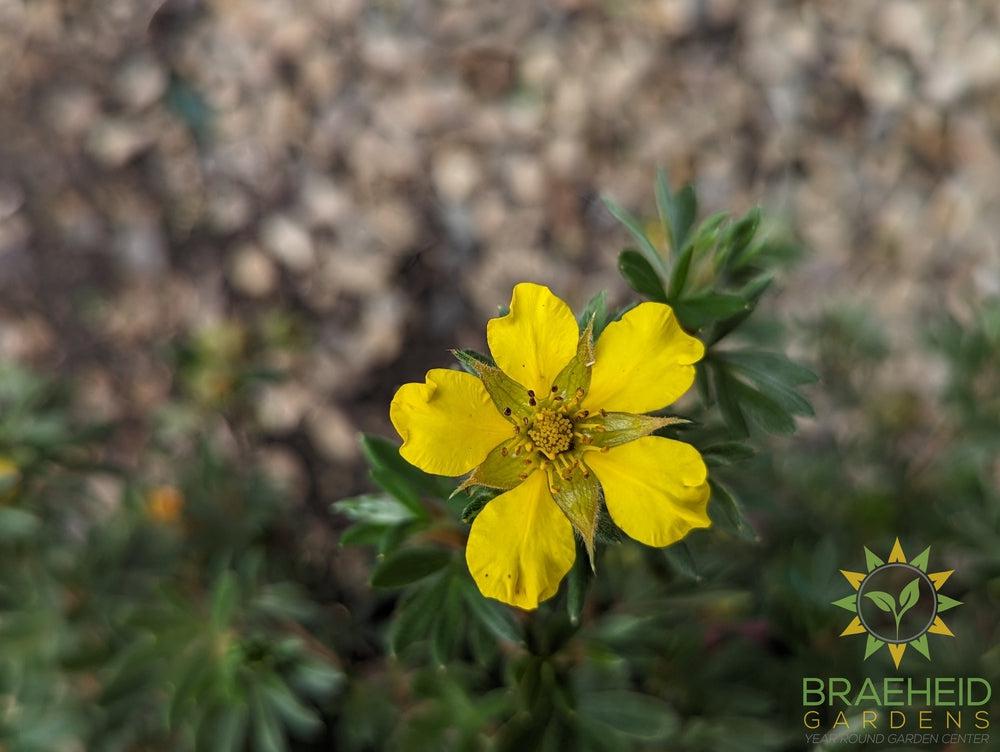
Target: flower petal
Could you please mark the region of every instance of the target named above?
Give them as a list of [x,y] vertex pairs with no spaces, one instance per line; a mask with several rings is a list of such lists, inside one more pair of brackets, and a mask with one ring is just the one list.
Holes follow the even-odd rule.
[[630,537],[650,546],[663,547],[680,540],[692,529],[710,526],[707,507],[710,492],[707,480],[707,469],[698,451],[686,443],[650,435],[613,448],[605,452],[588,452],[585,461],[597,476],[603,488],[606,506],[614,522]]
[[592,371],[590,387],[582,406],[593,411],[600,409],[633,413],[645,413],[665,407],[685,393],[694,381],[695,371],[693,365],[704,355],[704,346],[700,341],[684,332],[670,307],[663,303],[645,302],[624,314],[621,319],[608,325],[597,342],[595,350],[596,362]]
[[517,487],[495,498],[486,505],[473,522],[466,549],[466,560],[470,571],[483,595],[528,610],[536,608],[539,602],[553,596],[575,560],[575,545],[571,524],[553,501],[547,487],[545,472],[536,471]]
[[491,319],[487,325],[487,341],[495,362],[509,376],[527,389],[532,389],[539,395],[547,393],[555,378],[576,352],[580,333],[576,320],[567,304],[553,294],[547,287],[531,283],[519,283],[514,287],[509,313],[502,317]]
[[404,442],[399,452],[403,458],[426,472],[443,475],[456,476],[468,472],[481,462],[493,448],[510,437],[512,433],[511,425],[498,413],[480,380],[468,373],[444,369],[433,369],[427,373],[425,383],[406,383],[397,390],[390,406],[390,420]]

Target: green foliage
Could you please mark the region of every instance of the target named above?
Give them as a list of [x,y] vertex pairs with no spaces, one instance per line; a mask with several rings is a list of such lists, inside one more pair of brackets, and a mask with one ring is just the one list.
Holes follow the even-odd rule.
[[73,422],[64,393],[25,371],[5,369],[0,388],[5,403],[2,454],[15,459],[20,482],[0,510],[0,545],[5,563],[0,585],[0,691],[14,703],[0,718],[0,746],[13,752],[50,752],[61,749],[114,750],[147,749],[238,751],[251,739],[256,750],[288,750],[290,737],[307,738],[322,730],[320,703],[329,701],[344,679],[330,651],[308,635],[318,611],[303,589],[286,579],[286,567],[270,555],[267,536],[279,526],[280,494],[268,480],[195,436],[191,452],[156,458],[174,461],[178,474],[169,492],[104,465],[94,439],[101,433]]
[[[100,442],[114,426],[82,424],[74,418],[68,390],[21,369],[0,368],[0,699],[0,747],[11,752],[273,750],[661,750],[755,752],[801,748],[801,676],[895,676],[884,655],[864,660],[856,642],[836,639],[843,626],[841,568],[858,568],[863,544],[882,552],[897,535],[911,555],[931,544],[955,570],[948,591],[965,604],[947,614],[957,638],[934,647],[935,674],[1000,677],[1000,494],[996,481],[1000,420],[996,375],[1000,361],[1000,304],[991,300],[962,312],[927,316],[925,359],[941,377],[919,394],[896,378],[898,351],[867,310],[835,308],[792,329],[792,344],[761,303],[797,252],[756,210],[736,219],[720,213],[699,221],[693,189],[673,192],[659,175],[655,200],[670,249],[657,249],[638,220],[615,206],[636,248],[622,253],[622,274],[641,295],[671,304],[683,325],[707,345],[696,392],[678,406],[687,421],[657,431],[697,446],[710,470],[712,526],[662,551],[628,541],[607,514],[598,518],[596,575],[578,541],[577,560],[558,594],[530,615],[481,596],[463,561],[468,525],[499,492],[425,474],[402,460],[395,441],[366,435],[360,445],[373,485],[371,492],[332,503],[316,490],[305,507],[260,469],[248,408],[260,383],[276,376],[260,366],[260,343],[282,347],[298,336],[289,322],[206,331],[174,348],[178,397],[157,420],[142,458],[128,469],[111,464]],[[579,314],[597,333],[618,315],[602,292]],[[897,614],[917,600],[912,583],[890,599]],[[807,369],[783,355],[791,343],[813,367]],[[467,350],[464,359],[489,360]]]

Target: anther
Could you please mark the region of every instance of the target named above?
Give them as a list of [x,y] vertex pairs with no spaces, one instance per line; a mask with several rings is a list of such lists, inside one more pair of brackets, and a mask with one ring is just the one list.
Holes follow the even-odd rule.
[[506,457],[508,454],[508,448],[506,447],[501,447],[501,455]]
[[606,417],[607,415],[607,411],[603,408],[602,408],[599,410],[601,417]]
[[535,393],[534,390],[530,389],[526,391],[529,397],[535,397]]
[[589,410],[582,410],[578,415],[579,418],[585,418],[589,416]]
[[535,407],[533,406],[537,406],[537,404],[536,400],[534,396],[530,396],[529,399],[529,405]]
[[579,400],[583,398],[585,394],[585,392],[583,388],[582,387],[578,387],[575,393],[575,397]]
[[512,411],[510,407],[506,407],[503,412],[504,412],[504,415],[509,417],[512,413]]
[[534,460],[530,458],[528,458],[523,461],[525,465],[529,465],[533,464]]
[[529,477],[529,473],[522,473],[518,476],[520,480],[524,480],[528,478]]

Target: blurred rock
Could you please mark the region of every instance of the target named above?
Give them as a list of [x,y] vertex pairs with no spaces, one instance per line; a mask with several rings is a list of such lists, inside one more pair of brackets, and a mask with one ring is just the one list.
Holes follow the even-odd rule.
[[293,272],[305,272],[312,268],[316,262],[314,246],[310,234],[304,226],[288,215],[278,214],[267,218],[262,225],[261,240],[264,246],[273,257]]
[[272,260],[264,253],[255,246],[249,244],[238,251],[230,264],[229,278],[234,288],[240,292],[251,297],[264,297],[270,294],[275,290],[278,280],[278,273]]
[[438,154],[435,158],[433,166],[433,178],[435,187],[444,200],[455,202],[462,202],[468,198],[481,180],[481,173],[476,158],[470,150],[461,148],[447,148]]
[[338,410],[330,407],[320,407],[310,410],[306,421],[309,434],[317,448],[327,459],[339,462],[350,462],[359,456],[357,431],[348,417]]

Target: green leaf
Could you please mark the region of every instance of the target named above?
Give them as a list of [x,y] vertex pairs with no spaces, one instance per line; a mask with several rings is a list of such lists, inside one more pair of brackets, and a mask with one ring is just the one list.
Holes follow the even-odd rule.
[[910,581],[902,590],[899,597],[899,615],[900,617],[917,604],[919,597],[919,592],[920,578],[918,577]]
[[373,523],[358,523],[347,528],[341,533],[339,544],[343,546],[354,545],[376,545],[381,541],[387,530],[387,526]]
[[793,389],[767,375],[747,373],[747,378],[752,382],[759,392],[767,397],[786,412],[792,415],[813,416],[814,412],[810,403]]
[[308,737],[314,734],[322,727],[322,723],[316,712],[302,703],[278,677],[272,676],[265,680],[261,686],[264,701],[268,703],[294,734],[300,737]]
[[673,196],[672,205],[673,210],[670,219],[670,224],[672,247],[675,253],[679,253],[685,246],[697,214],[697,198],[693,186],[687,184]]
[[737,294],[746,301],[746,307],[732,316],[719,320],[715,325],[708,344],[714,344],[721,340],[737,328],[752,314],[764,293],[769,288],[773,281],[773,277],[769,275],[763,275],[750,280]]
[[216,583],[213,592],[211,604],[211,623],[214,629],[221,630],[228,626],[236,606],[239,594],[238,584],[235,576],[232,572],[227,570],[220,577]]
[[409,463],[399,455],[399,446],[382,437],[365,434],[361,440],[361,448],[370,468],[372,479],[401,502],[417,517],[422,519],[428,516],[426,510],[419,500],[422,495],[435,496],[446,495],[445,486],[441,480],[425,473]]
[[763,351],[744,349],[724,350],[713,352],[713,358],[721,359],[738,367],[741,371],[769,376],[782,382],[792,385],[799,385],[813,383],[818,380],[817,375],[809,369],[792,361],[782,354]]
[[443,607],[447,593],[453,582],[451,578],[441,575],[412,592],[396,609],[389,632],[389,642],[392,652],[398,655],[413,643],[425,640],[431,637],[437,618]]
[[590,583],[593,577],[593,570],[588,564],[581,550],[582,542],[577,540],[577,556],[568,576],[567,593],[567,611],[571,624],[578,625],[585,605]]
[[692,580],[699,581],[702,579],[697,570],[697,566],[689,547],[685,541],[680,541],[662,550],[664,555],[672,569],[683,577]]
[[706,292],[690,296],[680,300],[673,301],[671,304],[681,323],[688,329],[698,329],[714,321],[718,321],[748,310],[750,305],[740,296],[735,294]]
[[738,463],[753,458],[756,454],[755,450],[744,442],[724,442],[719,444],[713,445],[701,450],[702,455],[707,465],[711,467],[718,466],[726,466]]
[[26,539],[35,534],[41,527],[41,522],[35,514],[22,509],[7,507],[0,507],[0,541],[9,542],[14,542]]
[[661,739],[675,732],[679,725],[677,716],[673,709],[660,699],[634,692],[618,690],[605,690],[583,694],[579,699],[578,712],[589,720],[596,721],[630,737],[651,741]]
[[791,414],[779,403],[768,396],[733,378],[729,386],[744,415],[754,424],[761,429],[767,432],[779,434],[790,434],[795,432],[795,422]]
[[632,235],[638,245],[642,255],[653,269],[660,273],[666,273],[666,266],[663,258],[644,232],[638,220],[608,197],[604,196],[602,200],[609,211]]
[[759,226],[762,213],[759,207],[754,207],[730,228],[723,243],[725,250],[725,264],[737,268],[742,265],[744,259],[742,258],[744,251],[753,239]]
[[747,436],[749,432],[747,422],[737,398],[735,387],[737,383],[721,364],[710,362],[707,367],[711,374],[720,410],[727,425],[738,436]]
[[367,494],[334,502],[331,508],[333,512],[342,513],[351,520],[365,522],[380,525],[391,525],[415,519],[413,512],[406,506],[393,497],[382,494]]
[[318,699],[324,699],[342,685],[345,680],[344,674],[334,666],[314,660],[309,662],[301,663],[294,668],[288,679],[289,684],[299,693]]
[[382,588],[398,588],[420,580],[446,567],[452,560],[452,553],[444,549],[425,547],[404,548],[387,555],[374,569],[371,581],[372,586]]
[[251,693],[252,700],[253,748],[256,752],[286,752],[287,745],[278,716],[270,704],[264,701],[261,690],[255,686]]
[[710,479],[709,483],[711,490],[710,504],[720,515],[709,515],[716,522],[722,522],[723,526],[734,532],[742,538],[753,541],[758,540],[758,536],[747,520],[740,504],[728,489],[716,480]]
[[619,255],[618,268],[623,277],[635,291],[655,301],[666,302],[666,295],[659,277],[654,269],[644,257],[633,249],[626,249]]
[[241,703],[235,703],[224,707],[213,731],[210,749],[216,752],[238,752],[243,749],[247,723],[247,710],[245,705]]
[[449,585],[445,592],[432,629],[431,653],[434,661],[441,666],[446,665],[451,658],[459,641],[459,635],[464,632],[463,625],[465,617],[462,607],[462,597],[460,588],[454,578],[448,578]]
[[666,173],[663,169],[658,169],[654,188],[658,211],[671,248],[675,254],[683,249],[697,213],[697,199],[692,185],[685,185],[677,194],[671,194]]
[[658,168],[656,174],[656,178],[654,186],[654,191],[658,212],[662,226],[672,249],[674,245],[671,233],[671,220],[673,197],[670,189],[668,177],[666,171],[662,168]]
[[472,580],[465,580],[463,584],[463,596],[471,615],[491,633],[499,639],[518,644],[523,643],[523,635],[520,627],[513,617],[509,609],[492,599],[488,599],[481,595]]
[[891,594],[881,591],[871,591],[864,593],[864,596],[873,602],[882,612],[896,614],[896,604],[895,600]]
[[681,294],[685,286],[695,249],[693,244],[688,244],[680,253],[671,271],[667,294],[668,300],[676,300]]

